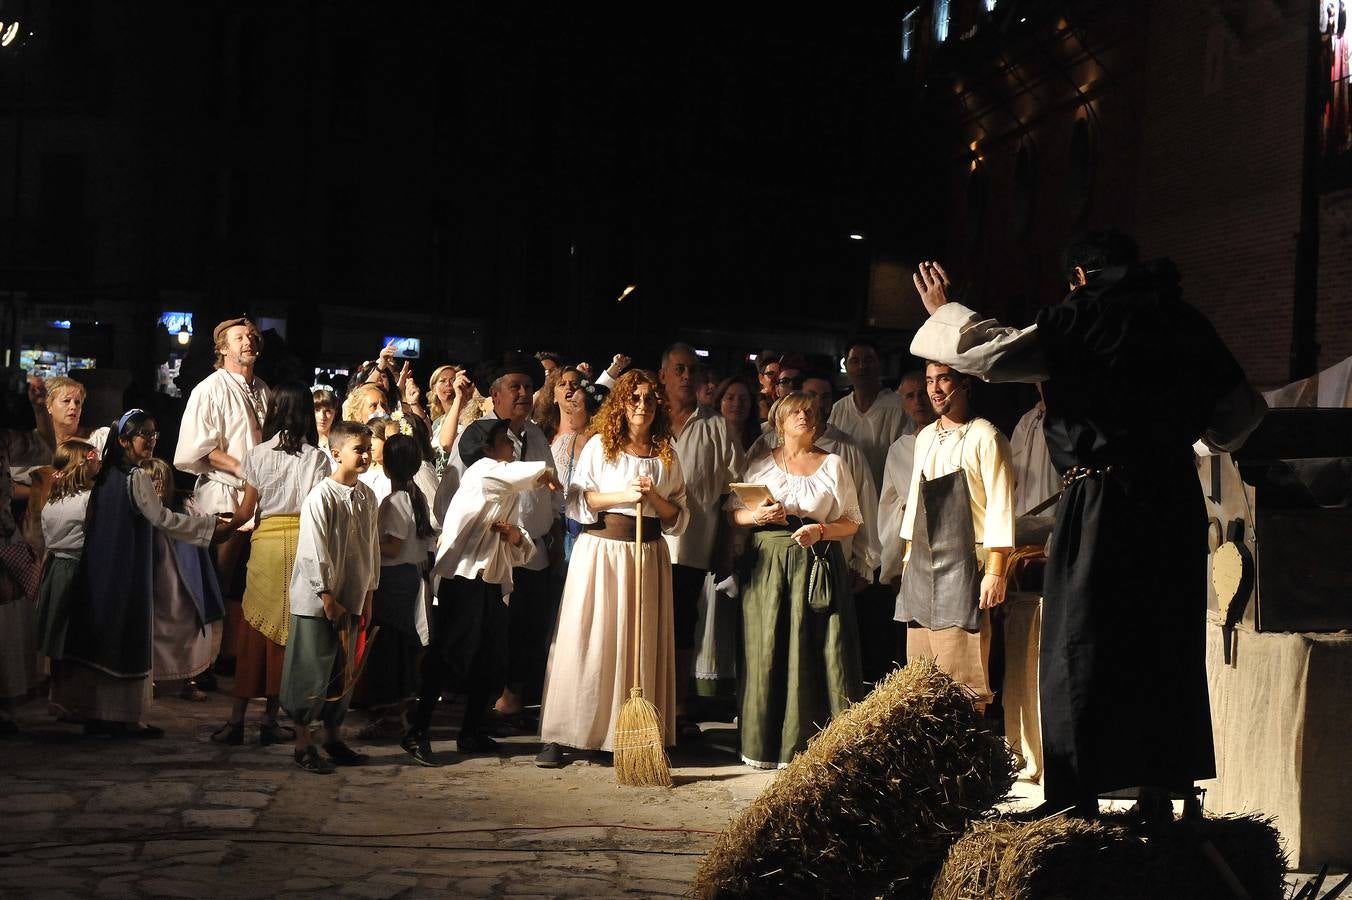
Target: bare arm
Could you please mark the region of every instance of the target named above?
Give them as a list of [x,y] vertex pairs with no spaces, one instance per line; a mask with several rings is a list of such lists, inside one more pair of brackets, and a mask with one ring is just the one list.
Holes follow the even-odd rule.
[[731,519],[734,524],[747,527],[757,527],[769,524],[787,524],[787,516],[781,502],[768,501],[755,509],[743,507],[738,508],[731,511]]
[[459,370],[454,379],[451,405],[443,417],[438,439],[439,444],[443,452],[450,453],[457,438],[460,419],[464,404],[472,396],[473,384],[467,373]]
[[239,477],[241,466],[240,461],[223,450],[215,449],[208,453],[206,459],[212,468]]
[[257,504],[259,497],[259,493],[253,485],[246,482],[240,505],[234,515],[234,521],[241,523],[251,520],[257,511]]

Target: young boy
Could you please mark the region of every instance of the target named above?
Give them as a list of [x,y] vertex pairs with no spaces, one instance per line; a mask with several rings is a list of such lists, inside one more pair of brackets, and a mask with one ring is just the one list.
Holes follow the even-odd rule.
[[[293,576],[290,587],[291,613],[279,702],[296,724],[295,761],[300,768],[318,774],[330,774],[337,765],[363,765],[368,759],[342,742],[340,730],[350,699],[349,654],[356,651],[360,618],[372,615],[372,595],[379,582],[380,557],[377,521],[379,504],[370,488],[358,479],[371,465],[371,430],[364,425],[343,421],[332,424],[328,449],[333,460],[333,473],[310,492],[302,508]],[[323,747],[332,763],[322,758],[311,742],[309,725],[317,719],[325,728]]]
[[519,523],[520,494],[539,485],[561,489],[551,469],[544,462],[514,462],[514,446],[508,433],[508,419],[480,419],[466,428],[457,446],[467,467],[444,519],[434,572],[442,577],[434,614],[433,640],[422,660],[417,705],[401,745],[420,765],[435,766],[428,737],[432,715],[443,689],[467,692],[466,708],[456,745],[461,754],[496,752],[498,744],[480,730],[482,718],[489,701],[500,693],[506,679],[508,621],[506,599],[513,591],[512,568],[524,564],[533,550],[531,539]]

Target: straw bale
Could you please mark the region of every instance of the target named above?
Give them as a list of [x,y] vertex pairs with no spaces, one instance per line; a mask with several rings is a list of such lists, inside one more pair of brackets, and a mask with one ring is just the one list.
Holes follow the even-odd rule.
[[1231,900],[1235,895],[1203,846],[1209,841],[1253,900],[1279,900],[1283,897],[1286,865],[1277,832],[1269,819],[1258,817],[1218,817],[1193,821],[1177,820],[1146,839],[1130,814],[1110,814],[1093,823],[1062,816],[1027,823],[998,818],[974,823],[962,839],[953,844],[932,889],[933,900],[1051,900],[1086,897],[1098,900],[1155,900],[1166,897]]
[[870,695],[838,716],[723,833],[702,861],[690,894],[697,897],[777,897],[928,896],[929,881],[950,844],[976,819],[1005,797],[1015,777],[1013,759],[1001,737],[986,728],[974,707],[971,693],[923,659],[890,674]]

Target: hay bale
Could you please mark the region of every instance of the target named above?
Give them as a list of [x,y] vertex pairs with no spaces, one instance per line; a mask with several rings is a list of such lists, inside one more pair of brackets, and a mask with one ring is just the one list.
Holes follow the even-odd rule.
[[1001,861],[1009,842],[1023,826],[1019,823],[1002,819],[974,822],[965,835],[951,846],[933,886],[931,894],[932,900],[996,900],[995,886]]
[[1104,821],[1087,821],[1071,817],[1061,816],[1025,823],[1009,840],[995,880],[995,896],[1009,900],[1045,900],[1093,897],[1097,900],[1145,900],[1149,895],[1146,878],[1141,877],[1146,858],[1145,843],[1127,828]]
[[723,833],[702,860],[690,893],[698,898],[738,897],[927,896],[930,877],[948,848],[970,823],[1005,797],[1014,780],[1013,759],[1000,736],[987,729],[973,707],[971,694],[925,659],[890,674],[870,695],[838,716]]
[[1233,900],[1235,895],[1203,846],[1209,841],[1253,900],[1279,900],[1284,897],[1286,862],[1272,821],[1261,817],[1218,817],[1193,821],[1177,820],[1146,840],[1130,814],[1109,814],[1094,823],[1063,816],[1025,823],[1000,818],[974,823],[966,834],[951,847],[932,889],[933,900],[1050,900],[1085,897],[1101,900],[1142,900],[1166,897],[1186,897],[1198,900]]
[[1160,836],[1150,841],[1152,887],[1156,896],[1176,896],[1214,900],[1231,900],[1235,895],[1203,846],[1208,841],[1253,900],[1282,900],[1286,895],[1285,877],[1287,864],[1279,833],[1271,818],[1256,815],[1211,817],[1193,821],[1177,820]]

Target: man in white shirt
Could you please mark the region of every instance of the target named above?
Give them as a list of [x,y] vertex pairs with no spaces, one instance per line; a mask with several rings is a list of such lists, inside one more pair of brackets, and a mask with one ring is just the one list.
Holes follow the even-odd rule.
[[896,390],[911,421],[908,428],[912,429],[894,441],[888,451],[879,501],[879,531],[881,546],[881,559],[880,582],[889,585],[894,594],[898,587],[902,569],[902,541],[900,537],[901,524],[907,501],[915,450],[915,433],[935,420],[936,416],[925,389],[924,372],[914,371],[903,376]]
[[905,373],[900,380],[896,389],[897,395],[901,398],[903,409],[909,420],[904,431],[905,434],[913,434],[933,420],[934,416],[925,387],[925,376],[923,371],[914,370]]
[[[1039,402],[1023,416],[1015,427],[1010,441],[1016,481],[1015,496],[1016,515],[1026,515],[1062,489],[1061,478],[1053,465],[1043,429],[1046,408],[1041,396],[1041,385],[1038,383]],[[1040,514],[1045,516],[1053,514],[1048,509]]]
[[971,377],[932,361],[926,368],[926,385],[938,419],[916,435],[916,454],[900,536],[910,543],[896,605],[896,620],[907,625],[907,659],[933,658],[938,666],[972,691],[981,711],[992,698],[988,673],[990,631],[988,610],[1003,602],[1006,591],[1005,565],[1014,543],[1014,485],[1007,440],[989,421],[971,415]]
[[[242,462],[249,450],[261,443],[262,430],[271,397],[267,386],[253,371],[264,344],[258,328],[246,317],[222,321],[213,331],[216,356],[216,369],[191,391],[184,413],[173,461],[176,468],[197,476],[193,499],[198,512],[210,514],[232,513],[242,501],[244,482],[240,474]],[[215,561],[218,577],[226,603],[227,615],[220,658],[227,661],[226,672],[233,665],[235,638],[240,621],[242,586],[235,576],[246,559],[250,535],[241,530],[215,547]]]
[[830,423],[853,437],[869,461],[875,485],[881,485],[887,452],[892,443],[906,431],[909,420],[903,409],[901,398],[892,390],[883,390],[881,382],[881,362],[877,346],[867,339],[856,339],[847,348],[845,362],[846,374],[854,391],[835,403],[830,414]]
[[[556,610],[550,588],[548,573],[550,542],[559,539],[555,529],[561,496],[543,484],[520,494],[520,522],[536,546],[524,564],[513,568],[509,610],[509,667],[507,687],[497,705],[498,712],[510,715],[521,711],[523,705],[539,700]],[[543,431],[530,419],[535,385],[543,384],[544,372],[538,361],[521,353],[508,353],[498,363],[480,368],[475,377],[477,390],[492,400],[492,409],[483,418],[510,420],[508,435],[514,447],[516,461],[543,462],[553,473],[555,460]],[[444,513],[466,467],[457,439],[444,480],[454,477],[450,491],[439,490],[435,505],[438,514]]]
[[725,420],[717,411],[697,406],[696,394],[702,362],[690,346],[677,343],[664,351],[658,375],[675,434],[675,448],[686,483],[689,525],[681,536],[664,535],[672,560],[677,686],[678,736],[698,737],[698,726],[684,719],[682,705],[688,694],[694,656],[698,601],[703,589],[706,572],[712,570],[713,552],[722,518],[721,509],[730,484],[739,480],[745,462],[739,446],[728,433]]

